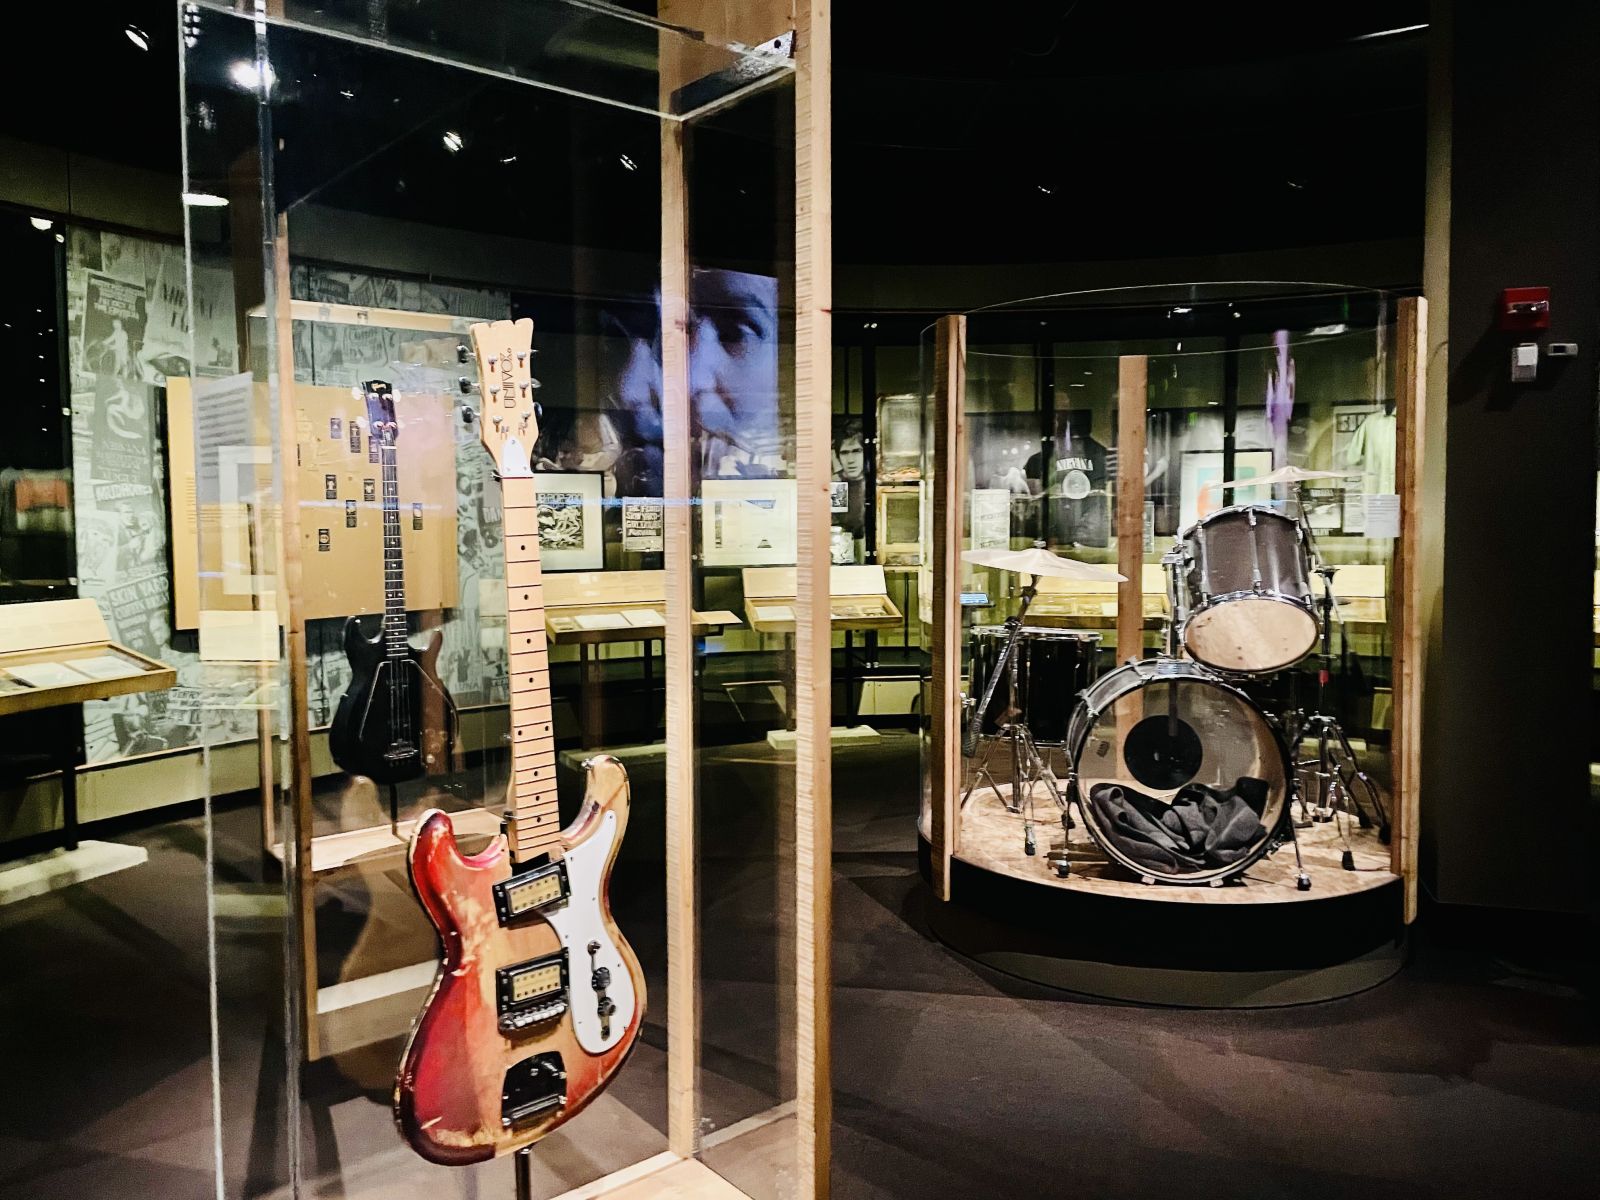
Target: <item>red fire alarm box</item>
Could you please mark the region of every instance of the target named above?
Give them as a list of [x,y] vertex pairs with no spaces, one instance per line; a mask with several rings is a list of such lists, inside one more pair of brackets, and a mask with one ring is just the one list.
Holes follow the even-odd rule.
[[1545,330],[1550,327],[1550,310],[1549,287],[1517,287],[1503,289],[1498,314],[1498,327],[1503,332],[1523,332]]

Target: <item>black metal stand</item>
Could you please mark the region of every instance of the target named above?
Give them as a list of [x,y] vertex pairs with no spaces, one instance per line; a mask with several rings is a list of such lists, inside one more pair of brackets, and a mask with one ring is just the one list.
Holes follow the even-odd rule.
[[514,1153],[513,1160],[513,1167],[515,1183],[515,1200],[532,1200],[531,1163],[532,1154],[531,1149],[524,1148]]

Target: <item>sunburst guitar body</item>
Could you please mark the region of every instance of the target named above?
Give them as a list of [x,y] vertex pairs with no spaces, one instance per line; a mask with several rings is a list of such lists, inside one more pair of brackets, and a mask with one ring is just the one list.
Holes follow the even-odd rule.
[[586,763],[586,795],[579,816],[565,829],[559,826],[542,589],[539,574],[536,500],[528,461],[537,431],[529,365],[533,323],[526,320],[475,325],[472,332],[482,383],[481,435],[500,471],[504,504],[512,758],[506,832],[475,856],[461,853],[447,815],[436,810],[420,818],[409,849],[412,886],[439,935],[443,958],[435,986],[408,1039],[394,1093],[395,1116],[403,1137],[424,1159],[462,1166],[526,1148],[583,1110],[606,1087],[637,1042],[645,1006],[645,983],[638,961],[609,912],[609,877],[629,818],[627,773],[616,759],[603,755]]

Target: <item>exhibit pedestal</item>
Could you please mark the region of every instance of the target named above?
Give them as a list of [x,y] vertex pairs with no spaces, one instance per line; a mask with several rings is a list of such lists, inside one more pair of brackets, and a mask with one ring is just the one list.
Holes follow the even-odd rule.
[[144,864],[150,856],[144,848],[87,839],[72,849],[55,849],[5,864],[0,870],[0,907]]
[[[955,901],[929,900],[928,925],[949,948],[991,969],[1066,991],[1125,1002],[1183,1007],[1275,1007],[1328,1000],[1367,990],[1392,977],[1404,963],[1406,944],[1401,878],[1369,865],[1381,849],[1374,833],[1363,833],[1357,859],[1364,869],[1344,871],[1331,825],[1302,832],[1311,890],[1293,887],[1291,847],[1253,867],[1243,885],[1192,887],[1140,883],[1094,853],[1077,829],[1070,852],[1073,874],[1060,879],[1043,855],[1024,856],[1017,817],[996,806],[983,822],[965,822],[963,847],[950,862]],[[919,864],[925,879],[933,880],[930,842],[919,835]]]

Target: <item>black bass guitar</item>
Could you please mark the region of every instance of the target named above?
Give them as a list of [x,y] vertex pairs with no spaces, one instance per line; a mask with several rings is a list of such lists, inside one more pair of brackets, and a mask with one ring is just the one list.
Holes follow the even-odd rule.
[[381,459],[385,591],[385,610],[379,630],[368,635],[358,617],[349,618],[344,629],[345,649],[354,674],[338,705],[328,737],[334,762],[346,772],[365,776],[380,784],[394,784],[421,776],[428,768],[447,762],[454,745],[457,721],[456,705],[436,673],[443,634],[435,630],[421,650],[411,644],[406,610],[396,463],[397,426],[393,391],[385,381],[371,381],[364,384],[370,436],[379,444]]

